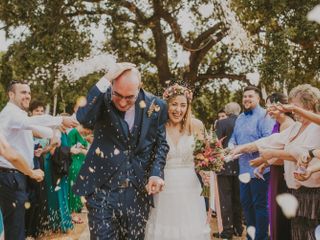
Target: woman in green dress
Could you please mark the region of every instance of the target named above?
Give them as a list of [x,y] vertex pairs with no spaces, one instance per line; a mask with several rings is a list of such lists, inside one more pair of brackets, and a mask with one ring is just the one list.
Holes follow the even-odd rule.
[[1,212],[1,208],[0,211],[0,240],[4,240],[4,231],[3,220]]
[[67,232],[73,228],[71,213],[68,206],[68,179],[67,172],[58,177],[56,165],[55,156],[60,156],[60,154],[57,154],[57,151],[62,151],[67,150],[66,154],[72,154],[72,148],[70,146],[66,133],[62,132],[61,135],[59,146],[53,148],[48,154],[45,160],[44,166],[45,172],[45,180],[47,191],[48,197],[48,201],[50,220],[50,230],[54,232],[59,231],[63,232]]
[[82,220],[78,217],[75,216],[74,213],[80,213],[83,206],[82,201],[81,203],[81,198],[73,193],[72,188],[72,187],[76,180],[79,174],[79,172],[84,162],[87,151],[88,145],[88,143],[83,136],[88,134],[88,130],[84,129],[82,126],[78,126],[70,131],[68,135],[69,144],[76,147],[76,148],[81,150],[79,154],[73,154],[71,158],[72,158],[72,162],[70,167],[69,170],[68,180],[69,186],[69,208],[71,212],[73,215],[72,216],[74,223],[82,223]]

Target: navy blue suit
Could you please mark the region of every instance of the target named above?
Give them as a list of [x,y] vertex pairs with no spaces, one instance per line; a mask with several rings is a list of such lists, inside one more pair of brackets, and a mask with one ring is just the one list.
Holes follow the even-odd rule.
[[[111,100],[111,92],[110,87],[105,94],[101,92],[95,85],[88,93],[86,106],[77,111],[77,120],[86,127],[94,130],[94,140],[89,150],[84,164],[81,169],[73,189],[76,194],[86,196],[87,202],[91,239],[144,239],[144,229],[152,202],[152,198],[146,194],[145,186],[150,176],[156,176],[164,178],[163,173],[166,156],[169,150],[165,134],[165,124],[167,120],[167,110],[165,102],[143,90],[139,94],[135,104],[135,118],[133,128],[130,133],[128,126],[123,117],[124,113],[117,110]],[[141,101],[145,102],[145,109],[139,106]],[[154,106],[158,106],[155,111]]]

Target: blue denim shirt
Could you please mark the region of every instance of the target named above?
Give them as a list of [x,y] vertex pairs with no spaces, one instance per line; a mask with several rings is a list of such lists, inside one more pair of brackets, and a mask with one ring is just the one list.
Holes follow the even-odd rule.
[[[236,121],[233,133],[230,140],[229,139],[229,144],[240,145],[253,142],[259,139],[270,135],[272,132],[275,122],[275,121],[270,118],[269,115],[266,115],[266,110],[259,106],[252,110],[252,114],[243,114],[245,113],[240,114]],[[251,178],[255,177],[253,172],[254,168],[249,165],[249,161],[258,157],[260,153],[255,152],[253,153],[247,153],[240,156],[239,161],[239,174],[250,173]],[[264,173],[269,172],[269,168],[267,168]]]

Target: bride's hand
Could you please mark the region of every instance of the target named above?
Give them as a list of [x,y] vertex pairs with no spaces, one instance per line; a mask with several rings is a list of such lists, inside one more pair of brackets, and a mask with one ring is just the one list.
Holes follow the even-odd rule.
[[201,170],[199,173],[199,174],[201,177],[203,184],[207,186],[210,184],[210,172]]

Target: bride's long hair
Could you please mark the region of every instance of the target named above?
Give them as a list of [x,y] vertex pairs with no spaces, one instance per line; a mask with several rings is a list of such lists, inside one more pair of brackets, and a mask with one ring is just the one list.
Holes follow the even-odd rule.
[[169,105],[172,100],[173,99],[178,96],[182,96],[186,97],[187,101],[187,109],[185,114],[180,124],[180,132],[182,133],[186,132],[189,136],[193,133],[192,124],[192,114],[191,107],[192,99],[193,95],[191,91],[187,88],[177,84],[173,84],[175,85],[169,87],[165,90],[163,94],[163,98],[166,100],[168,105]]

